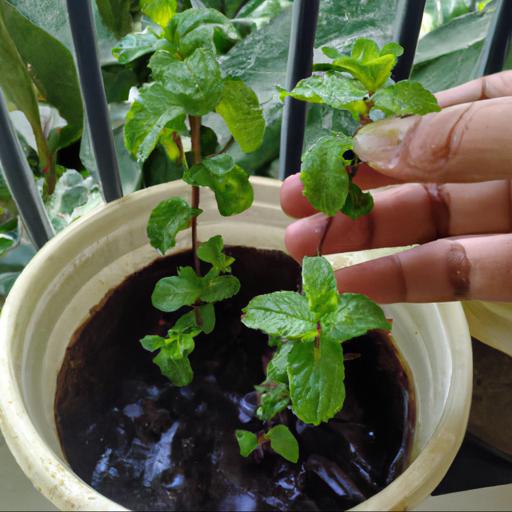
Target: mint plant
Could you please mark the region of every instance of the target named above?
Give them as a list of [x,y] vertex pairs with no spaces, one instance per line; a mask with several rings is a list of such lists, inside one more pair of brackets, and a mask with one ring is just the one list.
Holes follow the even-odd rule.
[[[242,321],[247,327],[258,329],[269,335],[269,344],[277,348],[267,367],[265,381],[256,387],[261,402],[256,414],[260,420],[271,424],[282,411],[289,407],[302,422],[314,425],[329,421],[342,409],[345,397],[343,342],[375,329],[391,329],[381,308],[364,295],[338,292],[334,273],[328,261],[321,256],[323,244],[333,216],[341,212],[353,219],[369,214],[374,204],[371,194],[360,189],[354,182],[360,161],[353,151],[353,138],[343,133],[333,133],[318,140],[303,156],[301,178],[304,188],[303,193],[314,208],[328,217],[318,248],[319,257],[304,257],[302,264],[302,286],[304,294],[285,291],[267,294],[253,298],[244,310]],[[349,111],[360,126],[388,116],[420,115],[440,110],[435,97],[420,84],[410,80],[394,83],[390,78],[392,70],[403,50],[397,43],[389,43],[380,48],[373,40],[359,39],[354,44],[350,55],[344,55],[332,48],[323,48],[323,52],[332,62],[314,65],[314,70],[320,73],[300,81],[292,91],[279,90],[281,98],[288,96],[311,103],[324,104],[336,109]],[[257,436],[246,431],[236,431],[241,455],[246,456],[262,447],[268,440],[274,426],[267,434],[261,433]],[[295,453],[296,440],[288,429],[278,453],[290,461],[299,456]]]
[[[120,60],[142,51],[140,46],[152,41],[149,65],[154,81],[142,87],[127,116],[125,131],[125,146],[142,163],[159,144],[184,167],[183,178],[191,187],[191,203],[178,196],[161,202],[151,213],[147,227],[149,242],[162,254],[175,246],[178,232],[191,227],[193,265],[179,268],[176,275],[159,279],[152,294],[152,304],[162,312],[174,312],[188,306],[165,336],[147,335],[140,342],[145,349],[155,353],[154,362],[176,386],[186,386],[193,380],[193,371],[189,358],[199,334],[210,334],[215,327],[215,304],[239,293],[240,282],[230,271],[235,259],[225,254],[222,236],[217,235],[199,244],[197,233],[197,220],[200,215],[200,187],[208,187],[214,193],[220,215],[229,216],[243,212],[252,205],[253,191],[246,172],[225,152],[232,141],[212,154],[203,154],[202,116],[216,112],[223,120],[243,152],[254,152],[262,143],[265,125],[257,95],[241,80],[223,75],[218,56],[235,41],[236,31],[230,21],[216,10],[206,9],[189,9],[173,16],[161,30],[124,44],[119,50]],[[256,415],[263,425],[257,433],[241,430],[235,431],[241,454],[246,457],[253,453],[261,455],[269,448],[291,462],[299,459],[298,442],[287,425],[279,422],[288,407],[302,422],[314,425],[329,421],[342,407],[345,400],[343,342],[373,330],[391,328],[380,307],[363,295],[338,292],[335,276],[329,262],[320,255],[328,224],[318,248],[319,256],[303,258],[302,292],[280,291],[253,298],[243,311],[242,321],[245,326],[265,332],[275,353],[266,368],[266,379],[256,387],[259,399]],[[313,68],[319,73],[301,81],[291,92],[280,90],[280,95],[348,111],[362,125],[390,115],[422,114],[439,109],[434,97],[418,83],[410,81],[392,83],[390,75],[402,48],[393,42],[380,49],[374,41],[359,39],[355,43],[349,56],[330,48],[323,49],[332,62],[319,64]],[[353,152],[353,139],[344,133],[334,133],[319,140],[304,155],[301,175],[305,195],[313,206],[329,218],[341,212],[354,219],[369,213],[373,205],[372,197],[353,182],[360,162]],[[203,275],[201,263],[210,265]]]

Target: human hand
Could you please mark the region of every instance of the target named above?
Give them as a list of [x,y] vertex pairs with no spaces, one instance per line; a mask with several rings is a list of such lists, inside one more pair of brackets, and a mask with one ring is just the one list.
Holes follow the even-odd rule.
[[[442,301],[468,299],[512,301],[512,89],[512,70],[479,79],[436,95],[443,111],[426,115],[380,121],[363,127],[355,138],[355,153],[371,166],[361,165],[355,181],[362,189],[394,184],[391,188],[374,192],[375,207],[370,214],[355,221],[340,213],[333,220],[325,236],[324,253],[332,253],[417,244],[423,245],[391,256],[387,256],[339,270],[336,274],[339,291],[362,293],[381,303]],[[327,220],[323,214],[316,213],[303,195],[299,175],[294,175],[285,181],[281,190],[281,204],[286,214],[299,219],[288,227],[285,240],[289,253],[300,262],[303,256],[315,254]]]

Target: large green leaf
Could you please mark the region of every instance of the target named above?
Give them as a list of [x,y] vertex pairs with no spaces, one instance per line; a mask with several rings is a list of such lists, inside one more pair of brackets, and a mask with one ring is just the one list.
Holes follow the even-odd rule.
[[249,153],[258,149],[262,145],[265,129],[265,122],[259,102],[258,98],[254,92],[245,83],[240,80],[226,79],[224,82],[224,89],[222,99],[216,108],[217,113],[223,118],[237,143],[244,152]]
[[0,75],[0,85],[8,101],[15,105],[15,107],[23,112],[27,118],[33,130],[39,152],[41,153],[42,149],[46,144],[44,135],[42,131],[38,107],[33,84],[24,62],[18,52],[8,30],[2,13],[0,13],[0,65],[4,71]]
[[[28,19],[64,44],[73,55],[74,48],[67,15],[66,0],[8,0],[8,3],[14,6]],[[115,63],[115,59],[112,55],[112,48],[117,44],[117,39],[111,31],[105,24],[102,19],[95,1],[92,1],[92,7],[95,19],[96,32],[100,61],[103,64]]]
[[307,299],[298,293],[287,291],[280,291],[254,297],[243,310],[242,322],[249,328],[258,329],[272,336],[281,336],[286,338],[311,339],[317,335],[317,325],[315,317],[309,308]]
[[172,130],[182,132],[186,131],[184,123],[186,115],[183,108],[173,103],[175,97],[157,81],[143,87],[140,91],[140,97],[133,103],[127,116],[124,129],[125,145],[132,155],[141,163],[147,159],[157,144],[165,127]]
[[344,153],[352,148],[352,139],[342,135],[322,137],[303,157],[301,179],[304,185],[304,194],[314,208],[330,216],[336,215],[344,205],[348,194],[349,184],[349,179],[346,169],[347,162],[343,157]]
[[152,57],[149,64],[154,78],[162,84],[169,93],[169,102],[175,105],[180,106],[190,115],[201,116],[213,110],[222,99],[223,85],[220,68],[215,56],[210,50],[198,49],[183,61],[177,59],[169,52],[165,50],[158,50]]
[[345,397],[343,352],[339,343],[322,333],[318,348],[313,341],[299,343],[295,343],[288,357],[288,370],[292,408],[295,415],[304,422],[315,425],[328,421],[342,408]]
[[68,126],[59,130],[58,139],[54,146],[63,147],[77,139],[81,134],[83,119],[83,112],[80,91],[73,57],[67,48],[50,34],[41,29],[26,18],[4,0],[0,0],[0,11],[3,16],[9,32],[24,62],[30,66],[30,74],[39,92],[47,102],[56,107],[62,117],[66,119]]
[[168,312],[172,312],[177,310],[184,306],[191,305],[198,300],[202,290],[202,284],[201,277],[197,276],[192,268],[187,266],[179,268],[177,276],[166,277],[159,280],[154,289],[152,296],[152,305],[161,311]]
[[490,26],[495,2],[491,3],[483,12],[471,13],[452,20],[448,23],[429,33],[420,40],[415,58],[415,65],[413,69],[412,78],[418,81],[428,89],[436,92],[445,89],[456,86],[475,78],[476,65],[480,56],[483,42]]
[[131,5],[131,0],[96,0],[97,7],[104,23],[116,37],[120,38],[132,30]]
[[200,214],[201,210],[193,208],[181,197],[173,197],[159,203],[152,211],[147,226],[147,234],[151,244],[162,253],[173,247],[176,243],[176,236],[179,231],[187,228],[190,224],[192,218]]
[[308,300],[310,309],[316,314],[318,318],[337,309],[338,303],[338,294],[335,276],[331,265],[325,257],[304,257],[302,264],[302,276],[303,290]]
[[219,211],[223,216],[229,216],[241,213],[247,209],[252,205],[254,194],[248,175],[240,166],[236,165],[231,156],[223,154],[204,160],[201,164],[195,165],[184,172],[183,180],[192,185],[209,187],[215,194],[216,199]]

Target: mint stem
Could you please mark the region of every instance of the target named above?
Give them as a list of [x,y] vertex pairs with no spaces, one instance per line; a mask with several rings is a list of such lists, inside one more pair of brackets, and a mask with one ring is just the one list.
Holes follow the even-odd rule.
[[[201,116],[189,116],[193,157],[193,165],[200,164],[202,160],[201,151],[200,138]],[[197,216],[194,216],[192,220],[191,230],[193,258],[195,271],[198,276],[201,276],[200,263],[197,252],[198,245],[197,234]],[[200,190],[198,186],[192,186],[192,208],[199,209],[200,199]],[[201,318],[199,306],[200,305],[197,301],[193,306],[197,325],[201,327],[203,323]]]

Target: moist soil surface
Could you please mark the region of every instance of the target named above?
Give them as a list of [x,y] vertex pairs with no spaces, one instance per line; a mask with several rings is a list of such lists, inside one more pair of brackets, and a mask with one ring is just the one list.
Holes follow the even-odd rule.
[[151,307],[151,291],[159,278],[175,274],[177,266],[191,265],[191,254],[187,252],[161,259],[131,276],[104,299],[74,336],[59,374],[56,401],[56,421],[62,445],[71,466],[78,475],[102,494],[132,510],[321,510],[346,509],[377,493],[399,474],[407,462],[414,420],[414,402],[408,377],[389,338],[383,333],[375,332],[344,343],[347,396],[343,410],[329,423],[314,427],[302,423],[287,411],[283,418],[297,437],[300,445],[300,460],[294,465],[275,454],[267,453],[262,460],[240,457],[234,431],[238,428],[256,431],[263,427],[254,417],[255,397],[253,386],[264,380],[264,367],[271,354],[265,335],[242,326],[239,313],[253,296],[279,290],[298,290],[301,268],[282,252],[230,246],[226,251],[237,259],[232,270],[242,283],[241,292],[232,299],[216,305],[217,325],[211,336],[197,339],[191,359],[195,374],[193,384],[184,388],[173,387],[152,362],[152,355],[142,349],[138,339],[149,333],[164,335],[179,315],[162,313]]

